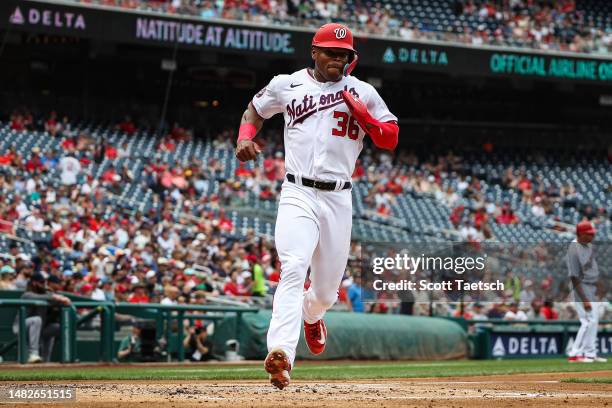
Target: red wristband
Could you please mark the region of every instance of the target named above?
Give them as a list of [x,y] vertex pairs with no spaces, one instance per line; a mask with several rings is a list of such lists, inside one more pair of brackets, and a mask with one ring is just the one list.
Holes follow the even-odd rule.
[[251,123],[245,123],[240,126],[239,131],[238,142],[241,142],[243,140],[252,140],[256,135],[257,134],[257,130],[255,126]]

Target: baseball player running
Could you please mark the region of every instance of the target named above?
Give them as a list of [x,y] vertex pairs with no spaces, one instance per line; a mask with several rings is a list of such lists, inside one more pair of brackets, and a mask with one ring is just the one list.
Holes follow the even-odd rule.
[[[281,389],[289,384],[302,318],[304,322],[305,341],[313,354],[323,353],[326,344],[327,332],[323,319],[325,312],[335,303],[339,286],[346,267],[349,252],[352,218],[351,177],[366,134],[370,136],[377,147],[393,150],[397,144],[399,129],[396,118],[372,86],[350,75],[357,62],[357,54],[353,47],[353,35],[347,26],[333,23],[322,26],[313,37],[311,52],[314,68],[306,68],[289,75],[276,75],[265,88],[255,95],[242,117],[235,156],[242,161],[255,160],[261,149],[253,140],[265,120],[278,113],[283,113],[286,177],[282,187],[275,230],[275,242],[281,264],[281,278],[274,297],[272,318],[267,336],[268,354],[264,364],[273,385]],[[304,293],[304,284],[309,266],[311,285]]]
[[580,320],[580,328],[568,353],[568,362],[582,362],[586,363],[599,362],[607,362],[606,358],[597,357],[597,336],[599,317],[599,309],[596,296],[597,283],[599,278],[599,270],[594,254],[592,242],[597,231],[589,221],[582,221],[576,227],[576,239],[570,244],[566,259],[571,282],[574,304]]

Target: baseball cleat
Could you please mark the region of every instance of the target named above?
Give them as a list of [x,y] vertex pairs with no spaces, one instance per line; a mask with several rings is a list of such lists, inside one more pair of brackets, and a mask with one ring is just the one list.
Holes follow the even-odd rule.
[[327,338],[327,332],[326,327],[323,320],[320,320],[312,324],[310,324],[304,321],[304,334],[307,345],[312,354],[318,355],[324,351]]
[[583,358],[582,356],[571,356],[573,357],[568,357],[568,362],[572,363],[577,362],[581,362]]
[[594,358],[586,357],[584,357],[580,359],[579,362],[584,363],[593,363],[595,361]]
[[608,359],[600,357],[595,357],[593,358],[594,362],[599,363],[605,363],[609,360]]
[[280,349],[274,349],[268,353],[264,363],[265,369],[269,374],[270,383],[281,390],[289,385],[290,381],[290,377],[291,365],[285,352]]

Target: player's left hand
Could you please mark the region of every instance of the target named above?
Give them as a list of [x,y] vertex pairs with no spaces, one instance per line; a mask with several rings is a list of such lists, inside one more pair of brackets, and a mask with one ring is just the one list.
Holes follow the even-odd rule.
[[256,143],[250,140],[243,140],[239,142],[236,148],[236,156],[240,161],[244,162],[256,159],[257,155],[262,151],[260,146]]

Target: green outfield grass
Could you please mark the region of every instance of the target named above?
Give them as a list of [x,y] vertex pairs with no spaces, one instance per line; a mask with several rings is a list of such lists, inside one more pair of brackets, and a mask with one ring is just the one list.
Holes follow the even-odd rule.
[[[564,359],[531,359],[527,360],[478,361],[472,360],[423,362],[347,362],[342,363],[324,362],[320,364],[308,364],[300,363],[292,372],[292,379],[309,380],[404,378],[466,376],[505,374],[561,372],[581,372],[612,369],[612,362],[588,364],[570,364]],[[267,378],[261,365],[203,365],[187,364],[183,366],[146,366],[138,367],[116,365],[118,366],[47,368],[36,366],[28,366],[24,368],[4,368],[0,366],[0,381],[39,380],[43,381],[60,380],[217,380],[260,379]]]
[[587,377],[583,378],[572,378],[562,379],[561,382],[574,383],[593,383],[612,384],[612,377]]

